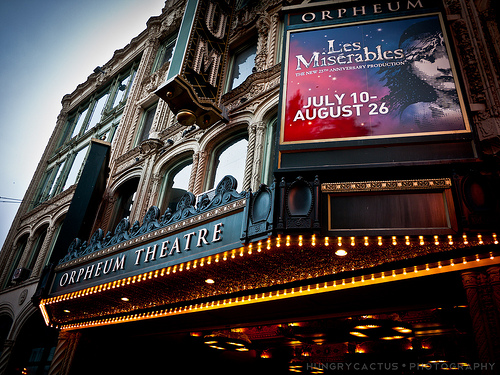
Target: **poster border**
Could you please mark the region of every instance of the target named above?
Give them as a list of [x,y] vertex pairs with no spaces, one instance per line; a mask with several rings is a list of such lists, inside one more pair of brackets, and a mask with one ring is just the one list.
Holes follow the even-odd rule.
[[[280,124],[279,145],[291,145],[336,142],[358,141],[401,138],[406,140],[414,137],[461,134],[470,134],[471,130],[467,111],[462,91],[460,77],[455,66],[455,62],[454,55],[451,50],[447,31],[443,20],[443,16],[441,12],[429,12],[415,15],[388,17],[363,21],[356,21],[337,24],[333,24],[296,28],[286,30],[283,78],[283,84],[281,90]],[[294,33],[304,32],[365,24],[381,23],[405,19],[430,17],[431,16],[438,16],[449,60],[453,75],[461,112],[465,127],[465,130],[458,130],[427,132],[404,133],[381,135],[351,137],[333,138],[320,138],[309,140],[284,141],[284,136],[287,98],[286,97],[289,72],[289,52],[291,35]]]

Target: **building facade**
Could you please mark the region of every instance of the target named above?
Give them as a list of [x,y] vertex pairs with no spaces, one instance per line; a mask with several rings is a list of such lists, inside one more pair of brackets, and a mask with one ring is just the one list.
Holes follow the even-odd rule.
[[142,373],[164,371],[237,373],[354,373],[365,371],[406,374],[452,370],[496,374],[500,365],[500,249],[497,236],[500,222],[498,75],[500,53],[497,5],[489,1],[337,1],[315,2],[167,0],[161,14],[148,19],[147,28],[62,100],[61,114],[1,251],[0,298],[0,374]]

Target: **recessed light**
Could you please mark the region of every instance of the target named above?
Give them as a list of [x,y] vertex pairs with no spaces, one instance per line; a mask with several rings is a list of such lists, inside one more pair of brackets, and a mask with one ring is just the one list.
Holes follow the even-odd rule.
[[70,313],[70,310],[65,309],[64,311],[63,309],[63,312],[68,313]]
[[121,300],[125,302],[128,302],[130,299],[126,297],[122,297]]
[[204,281],[208,284],[213,284],[215,281],[212,279],[209,278]]
[[347,255],[347,251],[343,249],[339,249],[334,253],[338,256],[343,256]]

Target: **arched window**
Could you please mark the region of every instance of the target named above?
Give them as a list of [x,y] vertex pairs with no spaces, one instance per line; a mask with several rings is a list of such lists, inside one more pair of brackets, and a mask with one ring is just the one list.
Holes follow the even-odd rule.
[[41,249],[45,240],[47,234],[47,230],[48,226],[46,226],[46,227],[39,231],[35,241],[33,247],[29,256],[28,262],[26,264],[26,268],[32,271],[35,265]]
[[192,168],[192,157],[186,158],[176,164],[171,168],[167,170],[163,177],[160,195],[159,206],[162,213],[168,208],[170,208],[172,212],[175,212],[177,204],[182,196],[188,191],[189,182]]
[[108,227],[110,231],[114,231],[115,228],[120,221],[125,218],[129,218],[135,201],[136,195],[137,190],[139,182],[139,178],[132,178],[121,185],[117,190],[115,196],[115,201],[112,218]]
[[209,184],[208,189],[211,189],[217,186],[224,176],[229,175],[235,177],[238,182],[238,190],[241,190],[243,183],[248,143],[248,137],[246,133],[235,137],[215,149],[215,151],[209,172]]
[[262,161],[262,165],[261,182],[269,186],[272,184],[274,178],[273,169],[274,171],[276,136],[277,122],[277,118],[275,117],[269,121],[266,131],[265,141],[264,145]]
[[3,286],[4,288],[9,286],[12,285],[12,279],[14,275],[15,270],[19,267],[19,263],[24,252],[28,241],[29,235],[26,235],[17,241],[17,249],[14,249],[15,253],[9,268],[9,272],[7,273],[7,277],[5,281]]

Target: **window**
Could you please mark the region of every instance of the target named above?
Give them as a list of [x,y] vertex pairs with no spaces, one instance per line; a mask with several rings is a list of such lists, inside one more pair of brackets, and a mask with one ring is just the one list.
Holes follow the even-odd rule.
[[45,227],[39,234],[36,239],[33,246],[32,250],[27,263],[26,268],[32,271],[36,263],[37,259],[39,255],[47,234],[47,227]]
[[28,240],[28,235],[25,235],[24,237],[20,239],[17,243],[17,249],[15,249],[15,254],[10,265],[9,272],[7,273],[7,277],[4,283],[4,288],[9,286],[12,285],[12,278],[14,275],[15,270],[19,267],[19,263],[26,247]]
[[85,106],[84,108],[79,111],[76,117],[77,117],[77,121],[75,127],[74,125],[73,131],[70,138],[71,139],[80,133],[81,129],[82,129],[83,125],[86,121],[88,109],[88,106]]
[[248,142],[246,134],[235,138],[216,149],[214,156],[213,165],[209,179],[210,183],[209,189],[216,187],[219,182],[227,175],[232,175],[238,182],[238,188],[241,189],[243,182]]
[[253,69],[255,65],[255,60],[257,48],[257,43],[253,43],[248,45],[241,49],[236,51],[231,61],[228,85],[228,91],[229,91],[235,88],[245,81],[245,79],[253,73]]
[[154,63],[152,72],[159,70],[163,65],[171,60],[176,42],[176,36],[178,35],[173,35],[168,38],[161,44],[159,49]]
[[100,121],[104,111],[107,102],[109,97],[109,92],[106,92],[97,98],[93,106],[93,110],[84,132],[89,129],[91,129]]
[[146,109],[143,114],[140,127],[139,128],[139,135],[136,142],[136,145],[140,144],[140,143],[148,138],[151,127],[153,123],[154,117],[156,111],[157,103],[152,106]]
[[116,227],[121,220],[125,218],[129,218],[132,211],[133,205],[136,197],[137,187],[138,189],[139,178],[134,178],[127,181],[120,186],[117,190],[115,197],[115,203],[114,207],[113,218],[108,226],[109,230],[113,232]]
[[273,183],[274,175],[273,173],[274,167],[275,147],[276,139],[277,119],[275,118],[270,121],[267,127],[263,153],[263,159],[262,167],[261,182],[269,186]]
[[175,212],[177,204],[182,196],[188,191],[189,182],[192,168],[192,158],[188,158],[178,163],[166,172],[163,178],[160,197],[159,207],[162,213],[168,208]]
[[116,85],[114,90],[113,99],[110,108],[115,108],[121,104],[124,104],[125,100],[127,97],[134,78],[136,73],[136,69],[132,70],[125,75],[121,77],[119,77]]
[[74,158],[72,165],[70,169],[63,187],[63,190],[65,190],[69,187],[77,183],[81,171],[84,164],[85,159],[89,147],[88,145],[79,151],[78,151]]

